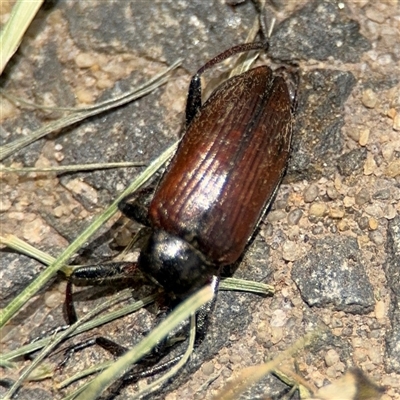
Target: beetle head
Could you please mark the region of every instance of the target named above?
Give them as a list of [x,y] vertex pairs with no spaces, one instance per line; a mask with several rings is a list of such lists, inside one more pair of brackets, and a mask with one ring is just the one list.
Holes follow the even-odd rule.
[[207,262],[203,254],[186,241],[176,236],[170,234],[162,230],[154,230],[149,236],[140,254],[138,263],[141,270],[147,275],[163,287],[167,292],[171,292],[178,296],[187,295],[206,284],[217,272],[215,266]]

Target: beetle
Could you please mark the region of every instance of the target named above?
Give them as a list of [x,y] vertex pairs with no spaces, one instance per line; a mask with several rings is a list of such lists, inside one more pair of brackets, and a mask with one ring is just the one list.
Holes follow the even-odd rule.
[[[205,103],[201,106],[201,74],[211,66],[234,53],[264,47],[266,44],[252,43],[235,47],[212,60],[199,70],[191,81],[186,112],[187,118],[187,129],[150,202],[146,224],[152,228],[137,260],[139,268],[154,279],[168,291],[180,296],[185,296],[212,280],[212,276],[218,276],[221,268],[237,261],[274,196],[284,174],[289,156],[292,131],[292,97],[284,78],[275,75],[268,66],[260,66],[228,80],[218,87]],[[124,202],[119,207],[125,214],[139,220],[138,209],[140,203],[127,207]]]
[[[275,73],[267,66],[259,66],[227,80],[217,88],[203,105],[201,98],[201,75],[212,66],[237,53],[268,48],[268,43],[255,42],[236,46],[222,53],[205,64],[191,79],[186,108],[186,128],[176,152],[166,169],[151,198],[147,192],[132,203],[126,199],[119,204],[119,209],[127,216],[147,226],[143,232],[143,244],[136,267],[180,300],[204,285],[211,285],[215,294],[218,290],[219,275],[223,267],[234,264],[243,253],[256,228],[272,201],[284,175],[290,152],[293,118],[295,106],[295,93],[287,82],[282,69]],[[132,272],[132,265],[125,271],[116,265],[111,271],[102,266],[76,268],[69,280],[99,278]],[[198,331],[203,330],[211,304],[200,312]],[[71,289],[69,285],[68,302],[71,302]]]

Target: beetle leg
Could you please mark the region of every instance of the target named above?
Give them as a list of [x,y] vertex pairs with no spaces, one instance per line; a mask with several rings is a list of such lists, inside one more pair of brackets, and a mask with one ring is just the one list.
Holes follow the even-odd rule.
[[[146,187],[139,192],[139,194],[135,192],[125,197],[119,202],[118,207],[121,212],[128,218],[136,221],[141,224],[145,226],[151,226],[148,216],[148,208],[154,192],[154,187]],[[128,201],[135,197],[135,200],[131,203]]]
[[255,42],[238,45],[227,50],[210,60],[202,66],[192,78],[189,87],[186,108],[186,128],[187,128],[202,105],[202,101],[201,76],[204,72],[215,65],[236,54],[253,50],[259,50],[263,49],[267,50],[269,46],[269,41],[263,42]]
[[210,285],[214,294],[212,300],[199,309],[196,316],[196,344],[199,345],[204,338],[206,333],[209,320],[209,316],[211,313],[215,305],[219,286],[220,278],[216,276],[213,276]]
[[[196,345],[200,344],[204,337],[206,332],[210,313],[214,307],[216,302],[216,296],[218,291],[220,279],[216,276],[213,276],[210,285],[214,294],[213,299],[199,310],[196,316]],[[123,380],[131,382],[147,377],[156,375],[167,370],[179,362],[183,356],[183,353],[167,361],[145,369],[139,372],[132,372],[124,376]],[[164,341],[156,347],[153,353],[155,355],[160,355],[165,354],[163,350],[167,342]]]
[[[80,283],[85,286],[114,281],[124,279],[135,278],[143,275],[140,273],[136,274],[138,270],[136,262],[124,262],[110,262],[99,264],[77,267],[70,272],[67,270],[63,272],[70,283]],[[68,293],[68,287],[67,285],[66,301],[69,302],[70,293]]]
[[186,129],[193,119],[197,112],[201,108],[202,102],[201,95],[202,91],[201,86],[201,75],[197,72],[192,78],[189,87],[187,101],[185,115],[186,113]]
[[297,93],[300,82],[299,65],[298,63],[292,60],[286,60],[284,61],[280,60],[283,65],[275,70],[274,73],[283,77],[284,78],[288,88],[291,101],[291,105],[292,113],[296,113],[298,104],[298,98]]

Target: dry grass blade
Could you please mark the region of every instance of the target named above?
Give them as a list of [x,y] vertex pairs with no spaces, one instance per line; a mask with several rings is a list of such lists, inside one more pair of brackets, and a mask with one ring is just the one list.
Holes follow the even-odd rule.
[[112,306],[116,301],[115,297],[107,301],[103,302],[100,306],[87,313],[87,314],[63,332],[59,334],[49,342],[35,358],[31,365],[23,371],[17,380],[7,393],[3,399],[7,400],[11,399],[23,382],[39,364],[44,358],[50,354],[53,349],[57,346],[65,339],[73,334],[82,323],[89,320],[101,311],[106,309]]
[[32,0],[28,1],[24,0],[20,0],[14,5],[9,19],[0,34],[1,57],[0,58],[0,75],[1,75],[6,65],[18,48],[26,31],[43,2],[43,0]]
[[176,327],[183,321],[193,314],[202,306],[212,300],[213,294],[210,286],[206,286],[176,307],[166,319],[162,322],[142,341],[136,346],[127,352],[117,360],[114,364],[104,371],[89,384],[85,391],[80,394],[77,398],[79,400],[89,400],[98,398],[99,395],[114,382],[121,377],[128,371],[132,364],[138,361],[154,347],[158,343],[164,338]]
[[46,167],[26,167],[18,168],[6,167],[0,166],[0,172],[20,173],[24,173],[53,172],[73,172],[86,171],[106,169],[118,168],[135,167],[139,167],[147,164],[143,162],[116,162],[114,163],[96,163],[88,164],[66,165]]
[[99,114],[104,111],[112,109],[142,97],[167,82],[168,78],[166,76],[169,72],[179,66],[182,60],[178,60],[174,63],[162,73],[156,76],[145,84],[113,100],[105,102],[82,111],[79,109],[74,113],[51,123],[31,133],[29,136],[21,138],[10,143],[0,147],[0,161],[1,161],[17,151],[25,147],[50,133],[64,128],[74,124],[92,116]]
[[280,354],[274,359],[264,364],[250,367],[245,369],[240,372],[238,377],[227,385],[214,399],[217,400],[232,400],[236,399],[246,390],[252,385],[257,382],[269,373],[273,372],[283,360],[287,358],[306,346],[318,334],[318,330],[308,334],[294,343],[290,348]]
[[78,237],[75,241],[71,243],[57,259],[54,263],[53,263],[44,271],[8,305],[3,309],[0,318],[0,327],[4,326],[15,313],[36,293],[47,283],[62,266],[66,264],[71,256],[75,254],[78,249],[107,221],[117,212],[118,203],[126,196],[139,188],[151,178],[154,174],[172,155],[176,151],[177,142],[170,147],[159,157],[147,167],[145,171],[125,190],[120,195],[112,204],[89,225]]

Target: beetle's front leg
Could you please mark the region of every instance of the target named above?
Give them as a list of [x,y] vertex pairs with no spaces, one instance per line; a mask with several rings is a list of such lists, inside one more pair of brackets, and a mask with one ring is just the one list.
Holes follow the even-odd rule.
[[[148,187],[136,192],[128,195],[121,200],[118,205],[119,210],[128,218],[137,222],[150,228],[151,224],[148,217],[148,211],[149,205],[153,196],[154,191],[154,187]],[[129,202],[132,198],[136,198],[133,202]]]

